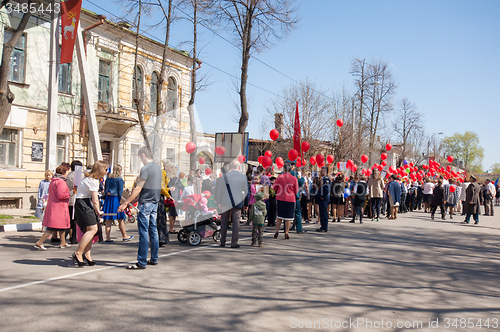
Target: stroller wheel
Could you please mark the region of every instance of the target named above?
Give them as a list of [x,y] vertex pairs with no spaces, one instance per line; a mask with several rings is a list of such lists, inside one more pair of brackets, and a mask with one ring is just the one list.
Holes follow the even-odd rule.
[[199,233],[192,231],[188,236],[188,241],[192,246],[196,246],[200,244],[202,239]]
[[129,217],[128,220],[129,223],[135,223],[136,219],[135,221],[135,215],[134,217],[133,215]]
[[216,230],[213,234],[213,240],[216,242],[220,242],[221,237],[220,233],[221,232],[217,230],[217,232]]
[[188,241],[188,234],[186,230],[182,229],[177,234],[177,238],[179,242],[183,243],[187,243]]

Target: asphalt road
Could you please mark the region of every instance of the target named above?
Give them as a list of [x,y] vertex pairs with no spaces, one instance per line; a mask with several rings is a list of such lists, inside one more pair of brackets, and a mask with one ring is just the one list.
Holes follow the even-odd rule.
[[[76,268],[71,265],[70,257],[74,248],[60,249],[47,243],[48,250],[43,252],[33,249],[33,243],[41,236],[40,232],[5,233],[0,235],[0,331],[292,331],[296,330],[339,331],[404,331],[408,330],[437,331],[479,331],[500,330],[500,217],[482,217],[480,225],[462,225],[459,215],[452,221],[431,221],[428,214],[416,212],[400,215],[398,220],[367,221],[363,224],[329,223],[329,233],[314,233],[315,225],[306,226],[307,234],[291,233],[291,240],[285,240],[281,232],[278,239],[272,238],[272,232],[265,235],[263,248],[250,248],[250,227],[242,226],[239,249],[219,248],[209,237],[198,247],[178,243],[176,239],[160,250],[159,265],[136,271],[125,270],[125,266],[136,259],[138,237],[129,243],[95,244],[92,257],[99,262],[93,267]],[[129,234],[137,235],[135,224],[129,224]],[[116,242],[119,231],[113,227]],[[489,327],[480,326],[488,320]]]

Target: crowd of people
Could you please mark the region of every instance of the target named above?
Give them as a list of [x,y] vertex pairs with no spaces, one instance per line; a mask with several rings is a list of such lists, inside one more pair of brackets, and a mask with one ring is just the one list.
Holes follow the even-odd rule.
[[[64,249],[79,244],[71,258],[79,267],[96,264],[91,255],[92,244],[96,242],[112,243],[111,226],[117,223],[123,241],[131,241],[135,236],[128,236],[124,224],[125,216],[124,211],[136,203],[139,240],[137,263],[126,267],[135,270],[158,264],[158,249],[168,243],[169,235],[176,234],[175,227],[176,218],[183,212],[176,208],[178,202],[195,193],[202,193],[200,201],[206,209],[214,209],[221,216],[220,247],[226,247],[227,230],[231,230],[231,248],[239,248],[238,240],[240,224],[245,218],[247,224],[252,226],[252,246],[262,247],[266,219],[268,228],[275,227],[274,238],[278,238],[283,223],[284,240],[290,239],[290,231],[295,231],[299,234],[305,233],[301,223],[311,223],[317,216],[318,232],[328,232],[329,222],[340,222],[344,219],[352,223],[367,218],[379,222],[382,215],[392,220],[398,219],[398,213],[405,213],[423,209],[433,221],[438,207],[444,221],[448,215],[451,220],[455,214],[465,215],[464,223],[469,223],[471,216],[478,224],[481,204],[485,215],[494,215],[493,204],[500,201],[500,186],[495,186],[488,178],[481,187],[472,174],[467,182],[461,183],[452,178],[426,178],[421,181],[413,181],[394,174],[384,178],[376,167],[368,177],[357,172],[349,178],[335,168],[329,175],[327,167],[321,167],[319,172],[304,172],[291,163],[285,163],[280,174],[275,174],[272,170],[248,165],[246,174],[242,173],[240,163],[236,160],[222,168],[219,178],[213,174],[203,179],[201,170],[190,171],[188,176],[167,159],[163,163],[163,171],[153,160],[153,156],[148,147],[142,147],[137,154],[143,165],[128,197],[124,197],[124,184],[121,165],[115,165],[111,170],[105,162],[98,161],[86,170],[80,183],[75,183],[75,170],[82,162],[63,163],[53,172],[46,171],[44,180],[40,182],[36,215],[43,220],[44,232],[34,246],[40,250],[47,250],[43,243],[50,237]],[[104,223],[104,233],[100,223]]]

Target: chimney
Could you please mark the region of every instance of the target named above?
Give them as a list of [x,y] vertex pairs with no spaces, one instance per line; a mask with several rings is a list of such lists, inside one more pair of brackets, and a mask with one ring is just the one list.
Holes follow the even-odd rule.
[[281,138],[283,123],[283,113],[275,113],[275,129],[279,131]]

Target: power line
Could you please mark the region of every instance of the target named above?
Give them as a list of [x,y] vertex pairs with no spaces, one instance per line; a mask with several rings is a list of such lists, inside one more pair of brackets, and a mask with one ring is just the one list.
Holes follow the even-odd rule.
[[[210,64],[205,61],[203,61],[204,64],[221,72],[233,78],[238,79],[240,78],[223,70],[215,66]],[[252,83],[251,82],[247,82],[247,84],[263,91],[274,95],[279,97],[284,98],[284,97],[274,92],[268,90]],[[114,17],[118,19],[122,19],[120,17],[116,15],[102,7],[89,0],[86,0],[91,4],[109,14]],[[145,30],[141,29],[138,30],[144,35],[146,35],[150,37],[154,40],[158,42],[163,43],[159,38],[153,35]],[[214,32],[214,33],[228,42],[232,43],[226,39],[218,34]],[[186,13],[179,9],[182,12],[189,17]],[[234,44],[233,44],[233,46],[238,46]]]

